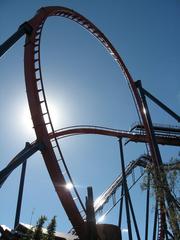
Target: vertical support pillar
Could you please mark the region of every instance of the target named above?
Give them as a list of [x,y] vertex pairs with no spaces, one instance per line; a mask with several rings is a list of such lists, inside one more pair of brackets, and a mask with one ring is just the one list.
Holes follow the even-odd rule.
[[[163,206],[165,206],[164,201],[164,193],[162,189],[158,189],[160,188],[157,186],[162,186],[162,183],[167,185],[167,182],[166,177],[161,177],[163,176],[162,171],[162,165],[163,165],[161,156],[159,148],[157,143],[156,138],[153,127],[152,121],[147,103],[145,94],[143,90],[142,85],[140,80],[139,79],[136,83],[136,85],[139,91],[143,105],[143,111],[146,117],[148,125],[150,130],[151,140],[150,140],[152,144],[153,150],[153,155],[152,157],[155,162],[154,167],[155,175],[154,173],[155,178],[154,180],[157,187],[156,192],[162,191],[162,195],[160,198],[158,195],[158,202]],[[165,216],[163,216],[163,220],[164,220],[162,223],[165,227],[166,223],[165,224],[166,219]],[[160,210],[156,210],[162,212],[158,214],[160,214],[165,215],[165,211],[161,211],[161,208]],[[164,234],[164,232],[161,233]]]
[[121,229],[122,214],[123,205],[123,201],[124,189],[122,184],[121,192],[120,205],[119,212],[119,216],[118,225]]
[[[171,202],[173,201],[171,193],[169,189],[169,185],[163,168],[163,164],[159,148],[156,139],[151,118],[146,99],[145,93],[140,80],[136,81],[136,85],[139,90],[139,91],[143,105],[144,114],[145,114],[150,131],[153,154],[155,156],[151,156],[154,158],[155,162],[154,171],[155,169],[155,180],[156,186],[163,186],[163,189],[157,189],[157,191],[161,191],[162,193],[158,200],[162,207],[167,209],[165,206],[165,198],[166,200],[168,205],[170,218],[170,225],[173,233],[176,238],[180,237],[179,231],[180,232],[176,210],[173,203]],[[166,213],[165,209],[159,211],[161,211],[162,218],[163,230],[162,234],[166,234],[165,233],[164,231],[167,225],[166,222]],[[175,221],[173,220],[175,217]]]
[[156,139],[154,131],[152,122],[149,110],[146,99],[142,86],[141,82],[139,79],[136,83],[136,85],[139,91],[143,105],[143,111],[146,116],[149,127],[151,134],[151,136],[155,154],[156,154],[157,159],[155,159],[158,169],[162,164],[162,161],[161,156],[158,145]]
[[14,227],[14,229],[16,228],[19,223],[21,210],[22,200],[23,194],[24,184],[25,176],[26,168],[27,160],[25,160],[22,165],[22,168],[20,182],[19,189],[18,198],[16,212]]
[[128,195],[129,204],[131,212],[132,217],[134,224],[135,229],[137,238],[139,240],[141,240],[138,227],[136,220],[136,217],[135,216],[133,207],[130,195],[129,196],[129,191],[128,193],[129,197]]
[[120,137],[119,142],[120,152],[121,166],[122,170],[123,184],[125,195],[125,202],[126,212],[127,222],[128,232],[129,240],[133,240],[132,236],[131,221],[129,207],[128,194],[128,190],[126,177],[125,172],[124,158],[123,149],[122,140]]
[[154,220],[153,233],[153,240],[156,240],[157,230],[157,225],[158,211],[158,203],[156,199],[155,213],[154,216]]
[[146,203],[146,218],[145,233],[145,240],[148,240],[148,234],[149,220],[149,205],[150,191],[150,173],[148,172],[147,178],[148,176],[147,183],[147,188]]
[[123,202],[123,196],[124,192],[123,188],[124,189],[122,184],[121,193],[120,207],[119,210],[119,216],[118,225],[120,229],[120,240],[122,240],[121,225],[122,220],[122,216]]
[[97,240],[97,237],[96,222],[94,209],[93,192],[92,187],[88,187],[87,190],[88,195],[86,199],[86,205],[87,221],[87,236],[88,234],[87,239],[90,240]]

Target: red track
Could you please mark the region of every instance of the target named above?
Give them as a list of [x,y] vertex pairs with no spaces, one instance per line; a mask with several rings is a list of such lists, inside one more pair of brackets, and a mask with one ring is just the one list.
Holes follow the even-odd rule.
[[[28,23],[32,26],[33,32],[26,37],[25,52],[25,75],[27,92],[30,109],[33,122],[38,141],[42,142],[45,146],[45,149],[41,151],[56,191],[67,214],[76,232],[80,239],[84,239],[85,225],[84,221],[77,208],[69,191],[65,190],[65,180],[58,164],[56,155],[53,149],[49,133],[52,132],[56,145],[61,156],[61,152],[56,137],[57,133],[55,134],[49,113],[43,85],[40,60],[40,42],[43,25],[47,18],[51,16],[59,16],[71,19],[84,27],[98,39],[105,47],[115,60],[124,74],[134,97],[146,132],[146,140],[149,144],[152,159],[157,170],[159,169],[159,160],[155,148],[151,131],[147,117],[143,110],[143,105],[140,96],[133,80],[128,70],[120,56],[109,40],[105,36],[98,28],[87,19],[78,13],[70,9],[62,7],[46,7],[39,10],[36,16],[31,19]],[[44,116],[49,120],[46,123]]]
[[[61,129],[58,130],[53,133],[49,134],[49,135],[51,139],[55,137],[59,138],[66,137],[74,135],[85,134],[95,134],[109,136],[119,138],[127,138],[131,141],[136,142],[148,142],[148,140],[147,135],[146,135],[142,133],[136,133],[128,131],[108,128],[96,126],[90,126],[84,125],[86,126],[74,126]],[[173,135],[168,136],[159,134],[160,135],[156,135],[156,137],[158,144],[176,146],[180,146],[180,138],[177,136],[171,136]]]

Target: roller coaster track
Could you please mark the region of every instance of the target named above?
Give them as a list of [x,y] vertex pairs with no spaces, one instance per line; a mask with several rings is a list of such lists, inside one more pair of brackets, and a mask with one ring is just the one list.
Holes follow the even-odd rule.
[[[121,173],[106,190],[95,200],[94,205],[95,212],[98,212],[108,201],[116,192],[118,188],[122,185],[123,179],[123,177]],[[126,177],[127,177],[132,173],[135,168],[140,167],[146,168],[148,166],[146,165],[151,165],[151,159],[149,155],[143,154],[145,155],[142,155],[137,159],[130,162],[129,163],[126,167],[125,170]],[[180,161],[178,161],[178,162],[170,164],[164,164],[164,167],[166,171],[180,170]],[[176,202],[179,206],[180,209],[180,203]]]
[[[28,143],[27,143],[25,148],[18,154],[13,158],[5,168],[0,171],[0,186],[2,186],[5,181],[10,174],[30,156],[43,147],[36,142],[30,144]],[[122,175],[119,175],[114,181],[95,201],[94,204],[94,208],[95,212],[98,212],[113,194],[115,193],[122,183]],[[150,156],[146,155],[142,155],[136,160],[131,161],[131,162],[127,165],[125,170],[126,176],[130,175],[135,168],[140,166],[141,167],[146,168],[147,164],[150,164],[151,158],[150,160]],[[180,170],[180,161],[175,164],[173,163],[164,165],[165,171],[167,167],[168,172],[169,171],[176,170]],[[70,134],[66,135],[63,134],[63,136],[69,137],[69,135]],[[102,128],[102,127],[99,129],[108,129],[106,128]],[[66,127],[63,131],[67,129]],[[101,133],[97,133],[95,134],[99,134]],[[73,129],[75,128],[74,126]]]
[[[101,215],[102,213],[103,206],[106,205],[110,198],[114,199],[112,203],[113,205],[112,207],[103,214],[103,218],[116,206],[118,202],[122,200],[123,195],[121,195],[120,199],[116,200],[115,201],[116,197],[115,196],[118,189],[123,186],[123,174],[120,174],[106,190],[95,200],[94,205],[95,212],[97,215],[98,211]],[[126,179],[133,172],[135,168],[140,167],[146,168],[147,166],[148,165],[152,167],[151,160],[150,156],[145,154],[146,155],[142,155],[136,160],[131,161],[126,167],[125,170]],[[154,220],[158,222],[158,231],[157,238],[159,239],[163,238],[161,228],[164,228],[164,221],[163,217],[160,213],[161,211],[157,212],[157,218]],[[179,170],[180,170],[180,161],[177,161],[179,162],[168,164],[164,164],[164,169],[166,169],[166,171]],[[129,188],[129,190],[138,182],[140,178],[144,175],[145,171],[135,180],[135,176],[133,182],[133,183]],[[180,204],[171,194],[172,200],[179,210],[180,212]],[[167,231],[166,235],[167,233],[170,237],[174,237],[171,233]],[[149,168],[149,174],[153,170]],[[150,175],[153,177],[153,174]],[[161,205],[158,206],[161,207]]]
[[[95,200],[94,205],[95,212],[98,212],[108,201],[111,196],[116,193],[117,189],[121,186],[123,182],[123,178],[122,174],[120,175],[119,175],[109,187]],[[148,155],[142,155],[136,160],[132,161],[126,166],[125,171],[126,177],[131,174],[134,169],[139,166],[144,167],[146,167],[147,163],[148,163],[147,160],[149,161],[150,159]]]
[[[26,33],[25,52],[24,58],[25,76],[26,86],[29,105],[37,139],[43,146],[40,150],[44,159],[47,168],[55,189],[68,217],[74,228],[79,238],[82,240],[86,240],[86,224],[82,217],[78,208],[73,199],[72,195],[65,187],[66,181],[61,170],[61,164],[63,165],[71,182],[73,183],[72,179],[67,167],[58,142],[58,138],[66,135],[91,133],[96,134],[108,135],[120,138],[126,137],[134,141],[147,142],[149,146],[152,161],[155,167],[155,171],[156,179],[160,179],[162,162],[156,140],[159,143],[179,146],[179,138],[169,137],[158,135],[155,137],[150,117],[144,100],[140,90],[130,74],[122,59],[119,54],[107,38],[96,26],[83,16],[72,10],[64,7],[52,6],[49,7],[41,8],[34,17],[25,24],[28,27],[24,30],[22,25],[19,30],[19,37]],[[56,131],[55,130],[52,123],[44,88],[41,68],[40,51],[41,33],[46,19],[52,16],[58,16],[67,18],[79,24],[100,41],[114,59],[125,76],[134,100],[144,128],[144,134],[131,133],[124,131],[115,131],[111,129],[89,128],[80,128]],[[164,239],[164,233],[163,226],[161,226],[159,232],[159,240]],[[75,187],[74,188],[75,193],[80,203],[82,209],[85,210],[81,200]],[[159,216],[165,215],[160,207]]]
[[[131,141],[136,142],[143,142],[147,143],[148,142],[148,138],[145,132],[134,132],[109,128],[97,126],[84,125],[80,125],[78,126],[73,126],[57,130],[53,133],[49,133],[50,138],[55,138],[53,137],[61,138],[70,136],[74,135],[85,134],[95,134],[109,136],[119,138],[126,138]],[[174,146],[180,146],[180,135],[177,134],[165,135],[157,132],[156,137],[158,144]]]
[[[118,138],[127,138],[129,142],[130,141],[137,142],[147,142],[147,136],[143,133],[132,132],[132,130],[128,131],[109,128],[97,126],[87,125],[80,125],[76,126],[73,126],[64,128],[57,130],[52,133],[49,133],[49,138],[52,139],[52,143],[55,141],[54,138],[58,138],[56,139],[68,137],[85,134],[94,134],[101,135]],[[43,145],[38,143],[36,140],[35,142],[27,144],[27,148],[23,150],[16,156],[10,162],[4,169],[0,171],[0,187],[12,171],[21,164],[22,164],[25,157],[28,158],[30,155],[30,153],[35,152],[41,149],[43,149]],[[177,131],[179,134],[179,131],[176,127],[176,134],[162,135],[164,134],[156,134],[156,136],[158,144],[174,146],[180,146],[180,138],[178,134],[177,136]],[[137,162],[138,164],[142,164],[142,160],[138,159]],[[175,165],[172,165],[172,169],[173,167]]]
[[[31,155],[42,148],[43,148],[43,146],[36,142],[35,142],[31,144],[27,143],[25,147],[20,153],[16,155],[10,163],[4,169],[0,171],[0,185],[2,185],[11,172],[21,164]],[[102,209],[112,196],[115,196],[117,190],[122,186],[123,182],[123,178],[122,174],[120,175],[119,175],[107,189],[94,201],[94,209],[96,214],[102,211]],[[151,161],[150,156],[146,155],[142,155],[136,160],[131,161],[126,167],[125,170],[126,179],[133,172],[135,168],[140,167],[146,168],[147,166],[151,164]],[[180,170],[180,162],[175,162],[177,163],[165,164],[164,167],[168,171],[176,170]],[[113,201],[113,205],[103,216],[105,217],[116,205],[121,199],[117,200],[119,201]],[[138,181],[144,174],[145,173],[141,173],[141,176],[137,178],[137,180],[134,179],[133,183],[130,187],[129,189],[131,189]],[[158,226],[162,225],[161,224],[161,218],[158,214]]]

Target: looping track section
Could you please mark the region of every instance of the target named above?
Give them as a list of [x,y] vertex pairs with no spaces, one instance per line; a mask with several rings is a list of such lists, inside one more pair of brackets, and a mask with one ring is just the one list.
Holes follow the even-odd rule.
[[[134,81],[119,54],[108,39],[106,37],[96,26],[87,19],[78,13],[68,8],[52,6],[54,7],[49,7],[41,8],[33,18],[28,23],[33,29],[31,34],[26,36],[25,51],[25,76],[28,100],[35,131],[37,136],[37,140],[43,144],[46,147],[41,151],[50,176],[56,191],[70,221],[80,239],[85,239],[85,223],[76,205],[70,192],[66,190],[65,185],[66,183],[58,163],[57,158],[52,145],[52,141],[56,143],[56,147],[59,151],[60,158],[63,158],[54,129],[49,112],[43,84],[40,57],[40,43],[43,26],[47,18],[51,16],[58,16],[67,18],[79,24],[86,29],[92,34],[101,42],[111,55],[119,66],[125,77],[138,107],[147,135],[147,141],[149,144],[153,161],[158,169],[158,158],[155,150],[147,117],[143,112],[143,105]],[[50,132],[53,136],[53,138],[49,137]]]

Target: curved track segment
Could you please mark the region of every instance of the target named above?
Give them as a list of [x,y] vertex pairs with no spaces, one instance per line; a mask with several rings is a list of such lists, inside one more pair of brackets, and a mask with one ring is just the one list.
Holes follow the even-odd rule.
[[[28,23],[33,29],[31,34],[26,36],[25,53],[25,75],[27,92],[30,109],[33,122],[38,141],[42,142],[46,147],[41,151],[54,186],[56,191],[67,214],[77,234],[81,239],[85,239],[85,223],[76,205],[73,200],[72,195],[64,188],[65,180],[58,164],[56,155],[53,149],[51,140],[49,137],[50,132],[54,133],[54,130],[50,116],[44,90],[42,78],[40,59],[40,42],[43,25],[47,18],[51,16],[59,16],[67,18],[76,22],[84,27],[98,39],[105,47],[116,61],[126,78],[133,96],[134,97],[146,131],[147,138],[150,148],[152,159],[157,170],[156,173],[158,178],[161,162],[157,153],[149,120],[146,113],[143,112],[144,106],[136,85],[123,61],[117,51],[105,36],[97,27],[84,17],[78,13],[68,8],[52,6],[50,7],[41,8],[38,12],[36,16],[31,19]],[[60,157],[63,158],[56,137],[54,139],[59,152]]]
[[[106,190],[95,200],[94,205],[95,212],[98,212],[108,201],[111,196],[116,193],[117,189],[121,186],[123,179],[122,174],[120,174]],[[130,162],[129,163],[126,167],[125,170],[126,177],[130,175],[136,167],[141,167],[145,169],[146,169],[147,165],[151,166],[151,160],[149,155],[143,154],[137,159]],[[179,162],[169,164],[165,164],[164,167],[165,170],[168,171],[180,170],[180,161],[177,161]],[[179,205],[178,202],[177,204]]]
[[[33,32],[31,36],[37,31],[38,32],[41,27],[41,26],[47,18],[47,17],[54,16],[59,16],[64,17],[76,22],[85,28],[97,38],[104,46],[106,48],[117,63],[122,71],[129,85],[131,91],[135,99],[139,111],[141,115],[144,126],[147,133],[148,141],[150,148],[152,157],[154,162],[157,166],[159,169],[159,161],[154,144],[153,143],[153,138],[150,127],[149,121],[147,117],[147,115],[144,110],[144,106],[141,99],[140,95],[138,91],[135,83],[132,77],[122,59],[119,54],[108,39],[107,38],[95,25],[83,16],[73,10],[64,7],[54,6],[50,6],[48,7],[42,8],[39,10],[37,15],[29,21],[30,26],[34,27],[33,28]],[[33,43],[35,42],[34,40]]]
[[[95,134],[102,135],[119,138],[128,138],[129,141],[138,142],[148,142],[148,138],[146,134],[142,133],[138,133],[129,131],[115,129],[102,127],[98,126],[93,126],[81,125],[79,126],[74,126],[61,129],[57,130],[53,133],[49,133],[49,137],[53,139],[54,137],[61,138],[70,136],[74,135],[89,134]],[[165,136],[166,135],[157,134],[156,137],[158,144],[174,146],[180,146],[180,137],[175,135]]]
[[[104,204],[107,203],[108,199],[115,193],[122,183],[123,182],[123,178],[122,174],[120,175],[119,175],[109,187],[95,200],[94,205],[95,212],[96,212],[100,209],[101,209]],[[149,160],[149,156],[147,155],[142,155],[136,160],[131,161],[126,167],[125,170],[126,177],[131,174],[134,169],[139,166],[146,167],[147,163]]]

